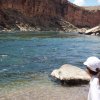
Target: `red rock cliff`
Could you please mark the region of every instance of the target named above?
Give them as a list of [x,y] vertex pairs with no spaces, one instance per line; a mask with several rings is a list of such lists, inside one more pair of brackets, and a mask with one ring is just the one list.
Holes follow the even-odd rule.
[[[43,25],[45,26],[49,25],[54,25],[55,26],[60,24],[56,21],[54,21],[58,18],[61,18],[75,25],[75,26],[82,27],[92,27],[97,25],[100,24],[100,10],[94,11],[85,10],[84,8],[80,7],[77,6],[71,3],[66,0],[0,0],[0,23],[4,24],[4,22],[5,20],[7,24],[12,23],[13,23],[13,27],[16,21],[23,21],[29,22],[33,25],[36,26],[38,21],[38,25],[43,26]],[[9,21],[8,23],[8,20],[11,20],[11,22]],[[8,11],[9,9],[9,13]],[[28,20],[29,19],[31,20]],[[52,21],[52,24],[51,23]]]
[[77,6],[69,2],[68,1],[67,14],[64,15],[66,16],[64,16],[66,20],[67,20],[75,25],[79,27],[86,27],[84,26],[88,27],[86,26],[91,27],[93,27],[98,25],[99,23],[100,25],[100,10],[95,10],[97,11],[93,10],[89,11],[91,10],[85,10],[84,8],[80,7]]

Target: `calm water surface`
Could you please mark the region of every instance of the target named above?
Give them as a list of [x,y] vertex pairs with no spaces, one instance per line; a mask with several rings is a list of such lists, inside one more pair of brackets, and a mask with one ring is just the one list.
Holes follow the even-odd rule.
[[21,32],[19,33],[0,33],[0,91],[2,91],[12,89],[16,89],[13,87],[17,87],[28,86],[28,83],[31,83],[35,85],[39,84],[46,85],[51,85],[51,84],[55,85],[54,82],[51,81],[50,74],[53,69],[58,68],[62,65],[65,64],[72,64],[82,68],[84,68],[83,63],[87,57],[92,56],[96,56],[100,58],[100,37],[93,36],[89,36],[79,35],[75,33],[68,33],[48,32]]

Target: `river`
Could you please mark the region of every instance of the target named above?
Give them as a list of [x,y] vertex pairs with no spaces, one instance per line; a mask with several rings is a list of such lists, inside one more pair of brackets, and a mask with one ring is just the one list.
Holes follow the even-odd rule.
[[[16,89],[21,89],[19,88],[27,87],[31,85],[33,85],[35,86],[40,84],[45,87],[46,85],[49,86],[56,86],[57,84],[56,82],[52,81],[52,77],[51,79],[50,74],[51,73],[53,69],[58,68],[62,65],[65,64],[70,64],[75,65],[79,67],[84,69],[83,63],[86,59],[87,57],[91,56],[95,56],[100,57],[100,37],[94,36],[90,36],[80,35],[76,33],[72,33],[52,32],[16,32],[8,33],[4,32],[6,33],[0,33],[0,94],[8,93],[10,91],[16,91]],[[61,87],[60,84],[59,87]]]

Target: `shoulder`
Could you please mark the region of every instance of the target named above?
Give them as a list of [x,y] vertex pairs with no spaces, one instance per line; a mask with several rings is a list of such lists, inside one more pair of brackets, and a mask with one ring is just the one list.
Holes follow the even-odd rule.
[[99,79],[96,77],[92,77],[92,79],[90,81],[90,86],[100,87],[99,83]]
[[[94,95],[98,95],[98,93],[100,93],[100,90],[99,79],[95,77],[96,78],[92,78],[90,82],[90,90],[93,96]],[[93,100],[95,100],[94,98]],[[100,94],[99,94],[99,95],[100,95]]]

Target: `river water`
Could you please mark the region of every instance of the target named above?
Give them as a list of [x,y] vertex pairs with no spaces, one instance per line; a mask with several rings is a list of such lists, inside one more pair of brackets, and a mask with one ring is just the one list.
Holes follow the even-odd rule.
[[40,84],[43,86],[47,85],[51,85],[54,86],[58,84],[54,82],[53,82],[50,76],[50,72],[51,73],[53,69],[58,68],[62,65],[65,64],[70,64],[75,65],[84,69],[83,63],[87,57],[91,56],[95,56],[100,57],[100,37],[80,35],[76,33],[71,33],[51,32],[16,32],[14,33],[0,33],[0,88],[1,94],[5,92],[12,91],[13,91],[22,87],[28,87],[29,85],[30,84],[36,86],[34,85]]

